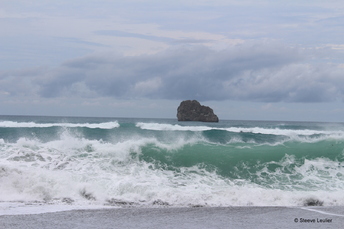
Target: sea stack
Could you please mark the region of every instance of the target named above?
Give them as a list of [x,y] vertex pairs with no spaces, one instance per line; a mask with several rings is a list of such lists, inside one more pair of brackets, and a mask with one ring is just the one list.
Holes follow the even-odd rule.
[[185,100],[184,102],[183,100],[177,110],[177,115],[178,121],[192,121],[211,122],[218,122],[219,120],[217,116],[210,107],[201,105],[198,101],[194,100]]

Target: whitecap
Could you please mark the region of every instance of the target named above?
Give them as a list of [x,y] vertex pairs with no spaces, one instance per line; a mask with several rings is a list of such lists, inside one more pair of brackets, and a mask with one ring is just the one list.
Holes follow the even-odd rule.
[[121,125],[116,121],[111,122],[95,123],[45,123],[25,122],[21,122],[5,121],[1,121],[0,123],[0,127],[5,128],[38,128],[59,127],[68,127],[72,128],[81,127],[91,128],[110,129],[117,128]]

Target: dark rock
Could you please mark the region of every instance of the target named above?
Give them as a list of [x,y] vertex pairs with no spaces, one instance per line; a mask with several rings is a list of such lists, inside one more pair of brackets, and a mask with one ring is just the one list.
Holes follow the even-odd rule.
[[192,121],[213,122],[217,122],[219,121],[218,116],[214,114],[213,110],[209,107],[201,105],[198,101],[194,100],[185,100],[187,101],[182,101],[180,105],[177,110],[177,115],[178,121]]
[[307,199],[304,201],[304,206],[323,206],[323,201],[317,199],[311,198]]
[[167,202],[163,201],[159,199],[157,201],[156,199],[153,203],[153,205],[170,206],[168,205],[171,205]]
[[200,208],[205,206],[203,205],[198,204],[196,205],[188,205],[191,207],[196,208]]
[[95,196],[91,193],[86,191],[85,187],[84,189],[80,190],[79,192],[81,196],[88,200],[96,200]]
[[75,201],[74,200],[68,197],[64,197],[66,198],[62,198],[62,202],[69,204],[71,204]]
[[106,205],[115,206],[130,206],[136,204],[133,202],[124,201],[112,198],[113,199],[109,199],[108,198],[107,203]]

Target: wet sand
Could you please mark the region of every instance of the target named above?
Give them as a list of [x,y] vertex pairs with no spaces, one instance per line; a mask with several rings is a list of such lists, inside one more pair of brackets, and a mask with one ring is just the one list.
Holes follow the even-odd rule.
[[202,208],[133,208],[86,210],[76,210],[50,213],[19,215],[0,215],[0,229],[35,228],[69,228],[83,229],[88,228],[192,228],[262,228],[266,229],[275,228],[342,228],[344,224],[344,207],[222,207],[211,208],[206,207]]

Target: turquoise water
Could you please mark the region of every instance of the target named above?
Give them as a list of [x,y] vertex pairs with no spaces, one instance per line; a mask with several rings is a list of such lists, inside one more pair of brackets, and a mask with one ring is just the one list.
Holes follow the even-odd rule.
[[180,122],[170,119],[83,118],[73,117],[44,117],[0,116],[0,201],[50,204],[140,206],[269,206],[303,206],[311,201],[325,205],[343,205],[344,171],[344,123],[273,122],[261,121],[222,121],[218,123]]

